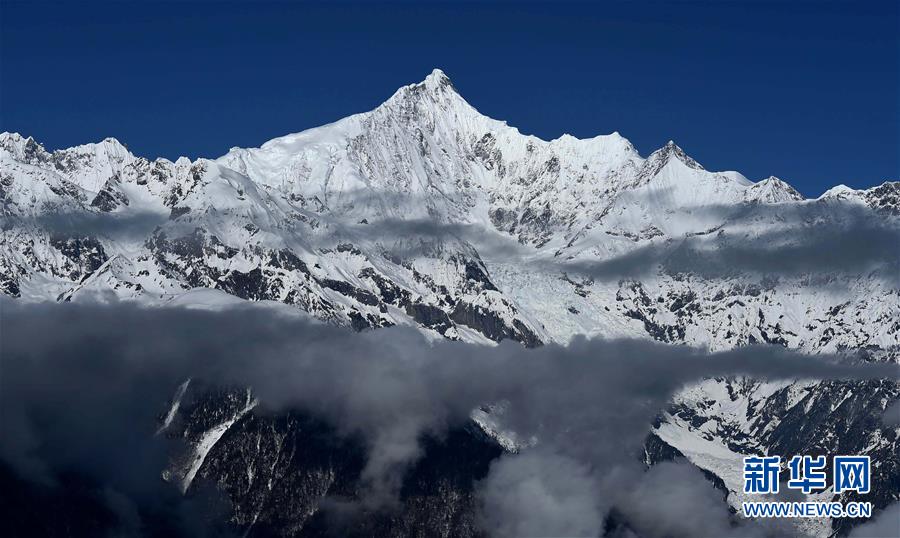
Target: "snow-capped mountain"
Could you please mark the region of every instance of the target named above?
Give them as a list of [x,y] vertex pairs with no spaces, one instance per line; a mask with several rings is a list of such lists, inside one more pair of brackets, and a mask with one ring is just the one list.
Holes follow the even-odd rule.
[[[575,336],[645,338],[718,350],[755,343],[785,346],[807,352],[864,352],[870,360],[898,361],[900,354],[900,295],[897,244],[877,244],[885,256],[848,260],[827,255],[829,241],[857,245],[856,231],[891,234],[900,227],[900,182],[864,190],[835,187],[812,201],[775,176],[754,183],[736,171],[709,172],[672,141],[645,158],[619,133],[581,140],[568,135],[546,142],[481,114],[461,97],[445,74],[437,69],[422,82],[403,87],[378,108],[321,127],[274,139],[257,148],[235,148],[217,159],[150,160],[136,156],[114,138],[50,153],[32,138],[13,133],[0,134],[0,189],[3,223],[0,251],[0,292],[24,301],[120,300],[211,307],[234,298],[281,303],[325,321],[358,330],[397,325],[416,326],[430,336],[488,344],[510,338],[528,346],[568,341]],[[713,379],[683,391],[655,427],[652,441],[719,477],[733,506],[740,506],[739,462],[743,454],[865,453],[880,461],[873,501],[880,508],[897,499],[899,431],[879,423],[880,412],[900,395],[897,383],[799,383],[775,385],[742,379]],[[179,404],[189,389],[179,391],[163,430],[176,414],[185,418],[168,432],[188,438],[198,448],[191,459],[169,473],[188,490],[195,475],[216,479],[233,498],[237,525],[298,530],[312,516],[308,499],[298,500],[287,486],[248,494],[227,477],[230,460],[252,434],[277,445],[300,430],[254,417],[252,395],[196,396],[194,407]],[[453,438],[478,461],[497,446],[472,444],[485,432],[514,449],[484,409],[473,415],[482,429]],[[256,508],[267,496],[296,507],[289,517]],[[442,530],[463,535],[474,528],[470,515]],[[832,522],[819,522],[806,530],[827,536]],[[262,447],[255,458],[276,458],[278,450]],[[464,514],[466,498],[450,504]]]

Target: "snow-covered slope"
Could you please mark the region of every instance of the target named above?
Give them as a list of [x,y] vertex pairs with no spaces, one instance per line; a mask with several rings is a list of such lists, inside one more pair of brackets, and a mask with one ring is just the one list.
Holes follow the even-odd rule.
[[[24,300],[132,300],[154,305],[222,303],[222,297],[199,290],[212,289],[244,300],[274,301],[357,331],[397,324],[416,326],[430,336],[489,343],[511,338],[531,347],[553,341],[565,343],[575,335],[642,338],[721,349],[756,343],[787,346],[808,352],[864,352],[873,360],[897,360],[900,346],[900,294],[896,245],[876,245],[887,254],[850,263],[814,253],[834,236],[858,244],[860,224],[882,242],[900,227],[900,183],[859,191],[839,186],[810,201],[781,179],[770,177],[755,184],[736,172],[708,172],[672,141],[645,158],[618,132],[582,140],[567,135],[546,142],[481,114],[461,97],[445,74],[437,69],[422,82],[403,87],[378,108],[321,127],[274,139],[257,148],[235,148],[217,159],[150,160],[133,155],[115,139],[53,152],[16,133],[0,133],[0,193],[3,223],[0,248],[0,292]],[[777,386],[723,378],[688,389],[677,400],[657,434],[700,466],[723,478],[733,469],[718,468],[716,453],[785,452],[814,437],[779,425],[798,420],[798,405],[829,407],[816,424],[837,437],[817,448],[897,453],[897,437],[869,419],[899,395],[896,383],[855,394],[854,406],[870,406],[872,414],[842,414],[833,384]],[[897,465],[880,468],[883,478],[896,481],[900,472]],[[840,435],[844,427],[856,428],[852,441]],[[882,506],[898,495],[887,491],[879,500]],[[232,427],[244,414],[222,420]]]

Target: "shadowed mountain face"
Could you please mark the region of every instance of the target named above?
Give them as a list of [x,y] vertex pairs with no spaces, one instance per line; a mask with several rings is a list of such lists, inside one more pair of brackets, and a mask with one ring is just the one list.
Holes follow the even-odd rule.
[[[811,201],[774,176],[755,183],[736,172],[709,172],[672,142],[644,158],[618,133],[582,140],[567,136],[545,142],[480,114],[457,93],[447,76],[437,69],[421,83],[405,86],[375,110],[246,149],[236,148],[217,159],[146,160],[113,139],[53,152],[18,134],[0,134],[0,197],[3,201],[0,252],[0,292],[18,302],[132,302],[146,306],[226,310],[247,300],[359,332],[394,326],[416,327],[430,339],[489,345],[512,339],[526,348],[568,343],[583,336],[599,339],[642,339],[721,351],[758,343],[812,354],[844,354],[875,362],[900,361],[900,182],[858,192],[840,185]],[[215,484],[215,504],[223,504],[220,530],[255,535],[481,535],[490,526],[479,512],[478,484],[496,459],[529,447],[494,401],[472,411],[471,420],[441,436],[424,436],[422,458],[402,476],[398,506],[345,513],[340,500],[360,500],[368,449],[362,441],[334,433],[334,425],[306,412],[261,413],[252,390],[205,386],[185,381],[147,431],[187,444],[160,473],[184,495],[201,497],[198,484]],[[647,429],[646,465],[681,456],[706,473],[732,507],[741,507],[740,460],[745,454],[869,454],[876,462],[873,493],[866,498],[882,509],[898,499],[898,430],[879,418],[900,393],[895,381],[766,381],[732,376],[709,378],[681,389]],[[93,487],[74,474],[63,490],[30,485],[5,468],[0,481],[26,490],[28,502],[5,505],[15,529],[30,528],[41,517],[33,503],[56,508],[70,533],[88,535],[117,517],[104,499],[72,501],[75,492]],[[853,521],[801,521],[792,530],[817,535],[848,531]],[[604,523],[608,532],[654,534],[619,514]],[[143,529],[149,534],[171,532],[165,526]]]

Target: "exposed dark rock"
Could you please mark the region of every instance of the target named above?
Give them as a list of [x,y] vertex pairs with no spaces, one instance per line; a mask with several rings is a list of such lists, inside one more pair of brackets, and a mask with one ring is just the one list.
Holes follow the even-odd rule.
[[405,306],[405,312],[417,322],[424,326],[432,329],[441,334],[444,334],[449,329],[453,327],[452,323],[446,312],[437,307],[423,303],[407,303]]
[[262,269],[258,267],[247,272],[231,271],[222,279],[217,282],[217,287],[231,294],[244,299],[253,300],[277,299],[269,290],[269,284],[264,277]]
[[487,274],[486,269],[480,264],[471,260],[465,260],[465,275],[467,280],[481,284],[481,290],[497,290],[496,286],[491,281]]
[[[487,475],[490,464],[505,451],[473,424],[455,428],[439,439],[427,436],[423,440],[423,455],[405,474],[399,494],[400,508],[367,510],[352,519],[335,518],[327,509],[326,498],[346,502],[360,501],[363,491],[360,476],[366,460],[366,446],[359,437],[339,434],[331,425],[301,413],[285,412],[274,414],[254,411],[246,414],[234,423],[211,449],[191,486],[192,490],[210,481],[226,494],[232,505],[231,526],[245,536],[329,536],[337,532],[343,536],[478,536],[475,484]],[[234,415],[246,403],[246,394],[239,390],[230,392],[210,391],[200,385],[195,394],[183,397],[183,420],[175,421],[167,435],[174,437],[193,437]]]
[[325,278],[318,281],[322,286],[336,291],[346,296],[351,297],[364,304],[372,306],[376,306],[380,303],[378,297],[370,291],[359,288],[347,282]]
[[50,238],[50,244],[72,262],[68,276],[71,280],[76,281],[97,270],[108,258],[100,241],[92,237],[68,237],[53,233]]
[[129,205],[128,197],[123,193],[119,187],[119,179],[117,175],[107,180],[100,191],[91,202],[91,206],[96,208],[104,212],[110,212],[119,207]]
[[507,339],[517,340],[527,347],[537,347],[543,342],[526,326],[517,319],[513,321],[513,326],[509,326],[497,313],[479,306],[460,301],[450,315],[450,319],[459,324],[472,328],[491,339],[498,342]]
[[371,280],[379,291],[379,294],[384,302],[390,304],[397,306],[404,305],[409,302],[410,292],[398,286],[390,280],[377,272],[374,268],[366,267],[360,271],[359,278]]

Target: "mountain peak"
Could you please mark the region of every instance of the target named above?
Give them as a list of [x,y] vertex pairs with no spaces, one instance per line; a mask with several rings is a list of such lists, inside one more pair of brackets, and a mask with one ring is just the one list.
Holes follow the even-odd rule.
[[441,95],[447,93],[456,94],[455,89],[449,77],[441,69],[435,68],[425,79],[418,83],[409,85],[399,90],[401,93],[404,89],[408,93],[412,93],[416,94],[424,91],[433,95]]
[[385,107],[390,110],[398,106],[402,108],[424,106],[444,110],[452,109],[461,112],[465,110],[465,114],[477,113],[458,93],[447,75],[441,69],[434,69],[425,79],[420,82],[401,87],[383,104],[378,109]]
[[759,182],[759,184],[764,184],[775,185],[781,187],[786,187],[793,188],[789,184],[776,176],[772,175],[767,178]]
[[839,184],[825,191],[818,199],[841,198],[858,195],[858,191],[844,184]]
[[674,157],[690,168],[700,170],[704,169],[699,163],[685,153],[683,149],[676,144],[673,140],[669,140],[663,147],[655,151],[648,157],[647,161],[651,166],[657,170],[669,162]]
[[804,200],[803,195],[786,182],[775,176],[771,176],[750,186],[745,193],[744,198],[747,202],[776,203],[798,201]]
[[452,84],[445,72],[440,69],[436,68],[421,82],[427,87],[437,89],[448,86],[452,86]]
[[0,134],[0,148],[4,149],[14,155],[16,158],[28,163],[33,163],[44,160],[49,159],[49,154],[42,145],[31,136],[25,137],[16,132],[4,132]]
[[900,216],[900,181],[886,182],[878,186],[873,187],[864,191],[864,197],[868,205],[877,210],[884,211],[895,216]]

